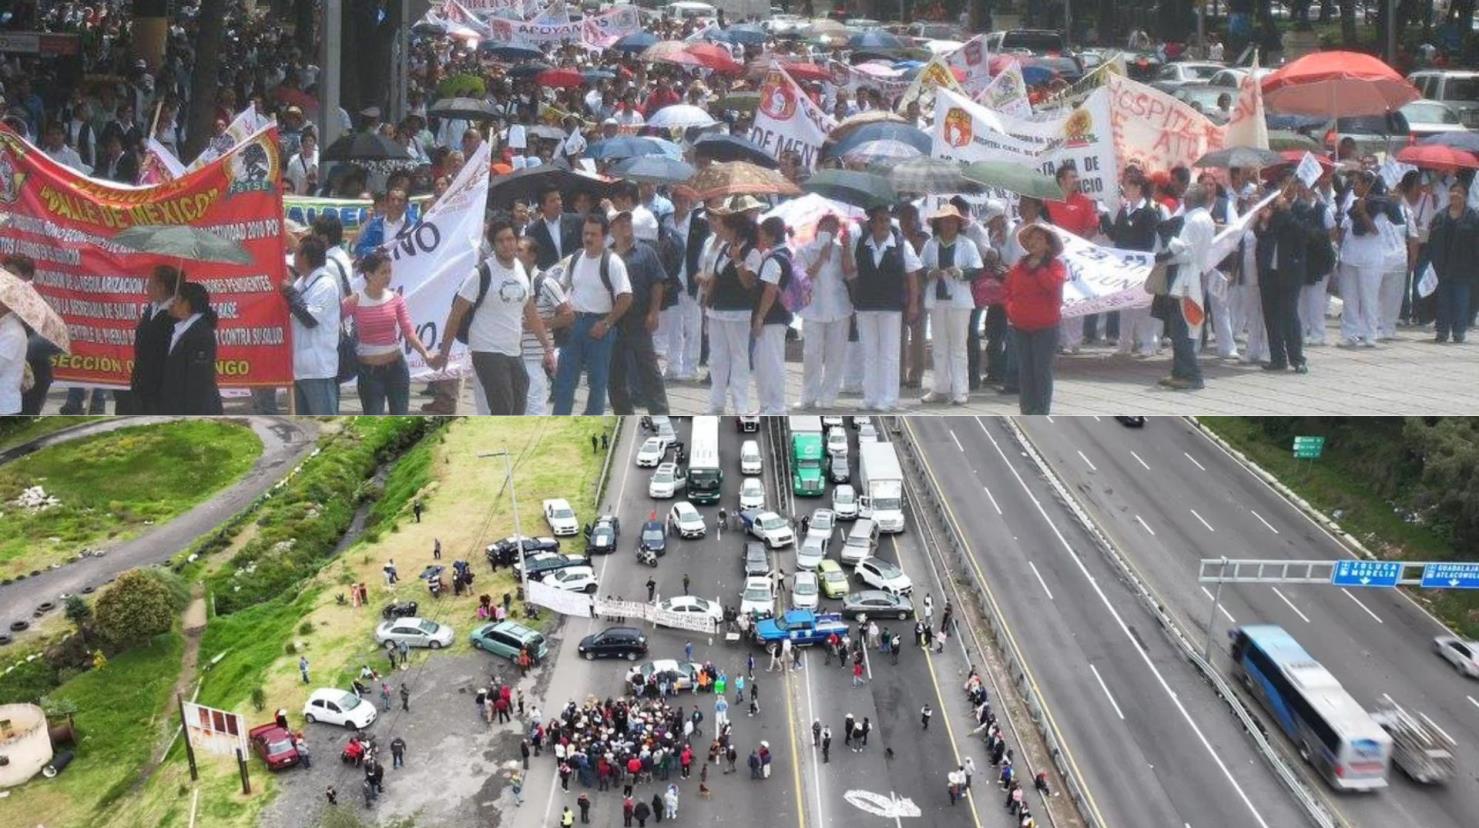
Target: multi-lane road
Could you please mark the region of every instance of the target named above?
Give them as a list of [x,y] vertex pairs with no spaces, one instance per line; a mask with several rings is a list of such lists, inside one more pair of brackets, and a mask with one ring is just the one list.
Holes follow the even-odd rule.
[[[1199,558],[1338,560],[1352,555],[1335,539],[1185,420],[1152,418],[1143,429],[1126,429],[1110,418],[1022,419],[1018,421],[1035,447],[1188,630],[1202,636],[1213,618],[1213,655],[1220,669],[1228,666],[1225,631],[1236,624],[1271,623],[1283,626],[1369,710],[1390,700],[1427,717],[1456,740],[1459,773],[1444,786],[1418,786],[1394,768],[1388,789],[1372,795],[1336,795],[1320,782],[1309,783],[1350,824],[1373,827],[1395,825],[1449,826],[1474,825],[1479,811],[1479,787],[1472,770],[1479,766],[1479,686],[1459,675],[1433,653],[1431,641],[1445,629],[1404,594],[1392,589],[1348,589],[1317,585],[1226,585],[1214,618],[1212,594],[1196,581]],[[1293,755],[1289,743],[1270,725],[1273,742]]]

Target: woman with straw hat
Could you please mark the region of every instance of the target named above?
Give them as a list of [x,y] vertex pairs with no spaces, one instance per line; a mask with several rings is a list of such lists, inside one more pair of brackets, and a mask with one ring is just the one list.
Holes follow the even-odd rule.
[[932,342],[933,388],[920,399],[925,403],[949,402],[957,406],[968,402],[969,386],[967,350],[968,325],[975,306],[970,284],[984,266],[977,245],[960,235],[966,219],[954,205],[945,204],[928,218],[934,235],[923,245],[920,256],[925,272],[924,303],[930,318]]
[[1018,242],[1027,253],[1008,272],[1005,282],[1006,309],[1018,366],[1019,408],[1021,414],[1050,414],[1053,386],[1053,362],[1057,347],[1058,327],[1061,321],[1062,290],[1067,278],[1067,269],[1060,256],[1064,247],[1055,229],[1048,224],[1034,223],[1025,225],[1017,231]]
[[752,196],[736,196],[724,207],[710,210],[718,246],[713,265],[699,280],[703,287],[709,325],[709,363],[711,374],[710,413],[723,413],[727,400],[732,400],[737,414],[753,413],[750,403],[749,386],[751,376],[750,347],[752,316],[760,303],[759,272],[762,266],[762,255],[758,248],[758,230],[755,217],[764,205]]

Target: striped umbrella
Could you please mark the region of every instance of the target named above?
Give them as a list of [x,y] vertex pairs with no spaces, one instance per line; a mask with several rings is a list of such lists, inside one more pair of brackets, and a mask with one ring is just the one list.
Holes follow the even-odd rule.
[[753,195],[799,195],[801,191],[797,186],[776,171],[743,161],[729,162],[715,162],[700,170],[685,186],[699,199],[746,194]]
[[962,163],[926,156],[921,156],[890,165],[883,171],[896,192],[909,195],[975,193],[985,189],[982,185],[965,177]]
[[915,146],[905,142],[888,139],[881,140],[865,141],[850,148],[841,156],[846,162],[868,165],[889,165],[920,157],[924,154]]

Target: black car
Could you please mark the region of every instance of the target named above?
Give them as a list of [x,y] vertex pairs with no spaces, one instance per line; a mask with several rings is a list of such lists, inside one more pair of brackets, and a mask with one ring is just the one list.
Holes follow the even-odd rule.
[[587,546],[587,554],[610,554],[616,551],[619,534],[619,520],[613,515],[600,515],[593,524],[589,524],[585,527],[584,534]]
[[652,552],[659,556],[665,555],[666,545],[666,527],[662,522],[655,520],[649,520],[643,524],[639,533],[639,549]]
[[[490,563],[507,566],[518,560],[518,547],[520,538],[516,535],[494,542],[486,547],[485,553]],[[526,537],[522,538],[524,555],[529,555],[542,552],[560,552],[560,546],[558,539],[551,537]]]
[[744,555],[744,573],[745,577],[756,576],[766,576],[770,574],[770,565],[768,555],[764,544],[756,541],[746,541]]
[[648,653],[647,637],[637,628],[622,626],[614,626],[585,637],[579,642],[579,652],[583,658],[590,660],[613,657],[626,659],[632,662]]
[[833,455],[828,462],[828,475],[830,480],[835,484],[847,483],[850,479],[850,475],[849,458],[845,455]]
[[[525,562],[528,568],[528,577],[532,580],[542,580],[549,572],[574,566],[590,566],[590,558],[571,553],[566,554],[550,553],[541,553],[535,556],[526,555]],[[520,570],[516,561],[514,565],[515,571]]]
[[1138,428],[1145,426],[1145,417],[1141,416],[1116,416],[1114,419],[1121,424],[1127,427]]

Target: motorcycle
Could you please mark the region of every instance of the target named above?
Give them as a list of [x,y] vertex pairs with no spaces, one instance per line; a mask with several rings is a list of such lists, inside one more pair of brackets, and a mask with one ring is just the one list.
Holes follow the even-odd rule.
[[414,601],[406,601],[404,602],[395,602],[384,607],[382,611],[382,618],[386,620],[391,620],[395,618],[410,617],[416,616],[418,611],[418,603]]
[[637,559],[639,563],[655,568],[659,565],[658,557],[655,552],[645,549],[638,549],[637,554]]

